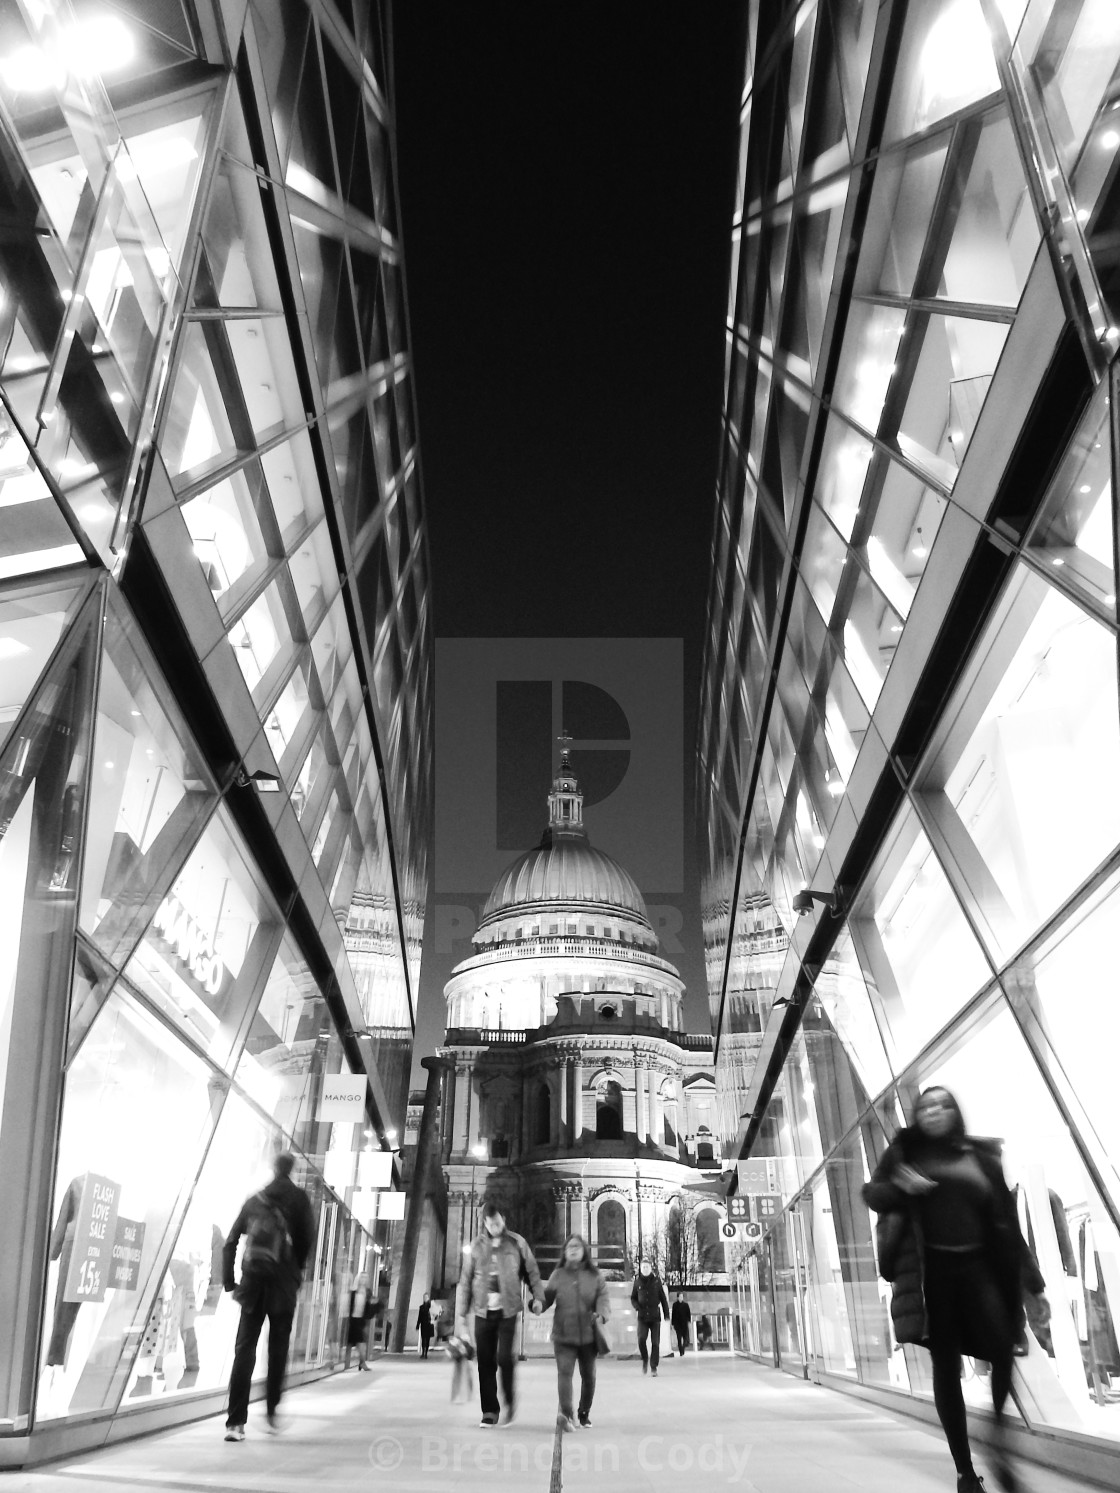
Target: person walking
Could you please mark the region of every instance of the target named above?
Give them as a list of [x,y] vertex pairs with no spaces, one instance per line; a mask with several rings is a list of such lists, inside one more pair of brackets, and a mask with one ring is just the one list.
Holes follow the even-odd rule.
[[456,1333],[475,1345],[483,1427],[496,1425],[499,1419],[498,1374],[500,1370],[506,1424],[515,1419],[516,1407],[513,1345],[521,1306],[521,1280],[526,1281],[532,1297],[531,1310],[537,1315],[543,1311],[544,1294],[539,1270],[532,1252],[523,1237],[507,1229],[504,1215],[498,1205],[491,1200],[483,1206],[483,1229],[471,1244],[456,1291]]
[[430,1294],[425,1294],[422,1302],[418,1310],[417,1327],[420,1336],[421,1348],[421,1358],[427,1360],[434,1329],[431,1314]]
[[926,1345],[932,1358],[934,1403],[956,1468],[958,1493],[980,1493],[984,1483],[973,1467],[961,1381],[961,1354],[988,1361],[996,1426],[995,1478],[1001,1488],[1013,1493],[1021,1486],[1011,1463],[1005,1433],[1005,1405],[1010,1388],[1014,1349],[1024,1325],[1024,1292],[1040,1297],[1045,1283],[1021,1233],[1014,1199],[1003,1176],[1000,1141],[968,1135],[957,1099],[939,1085],[923,1091],[916,1104],[913,1124],[901,1130],[888,1146],[863,1191],[864,1202],[881,1217],[878,1229],[880,1273],[893,1284],[891,1311],[897,1342]]
[[[667,1319],[670,1315],[669,1304],[663,1285],[648,1261],[642,1261],[631,1292],[631,1304],[636,1309],[638,1320],[638,1344],[641,1357],[643,1374],[652,1371],[653,1376],[657,1376],[659,1357],[660,1323],[662,1313]],[[651,1340],[647,1351],[647,1337]]]
[[590,1412],[595,1391],[598,1348],[594,1324],[609,1321],[609,1299],[605,1280],[592,1261],[587,1243],[580,1234],[572,1234],[564,1244],[560,1264],[553,1272],[544,1288],[544,1307],[555,1305],[552,1339],[557,1366],[559,1407],[556,1426],[563,1431],[574,1431],[573,1386],[575,1366],[578,1362],[581,1384],[578,1411],[579,1426],[591,1427]]
[[676,1338],[679,1356],[683,1358],[687,1345],[692,1314],[690,1307],[683,1294],[679,1293],[673,1304],[670,1317],[672,1330]]
[[[277,1410],[282,1394],[291,1331],[303,1270],[315,1239],[315,1221],[308,1195],[290,1179],[296,1158],[288,1151],[275,1157],[273,1180],[245,1201],[225,1241],[222,1254],[223,1284],[239,1303],[241,1314],[235,1341],[225,1433],[226,1441],[243,1441],[258,1340],[267,1317],[269,1328],[266,1392],[266,1413],[269,1430],[278,1430]],[[234,1272],[239,1241],[244,1234],[246,1240],[241,1259],[241,1279],[235,1283]]]
[[370,1280],[367,1274],[362,1273],[356,1278],[354,1286],[348,1294],[345,1349],[343,1369],[349,1369],[352,1348],[358,1349],[358,1372],[368,1370],[367,1354],[369,1323],[376,1313],[377,1304],[370,1287]]

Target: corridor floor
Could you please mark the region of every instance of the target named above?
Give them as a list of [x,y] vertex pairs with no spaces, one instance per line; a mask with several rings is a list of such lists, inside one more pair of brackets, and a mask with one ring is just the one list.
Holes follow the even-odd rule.
[[[534,1360],[518,1366],[519,1414],[513,1425],[480,1429],[477,1405],[449,1404],[450,1368],[446,1361],[378,1360],[369,1374],[349,1373],[294,1390],[284,1400],[285,1428],[280,1436],[267,1435],[261,1404],[251,1406],[247,1440],[226,1444],[220,1417],[4,1478],[4,1493],[324,1493],[358,1490],[525,1490],[530,1493],[650,1490],[729,1489],[747,1493],[952,1493],[956,1481],[943,1441],[932,1428],[742,1360],[692,1355],[663,1362],[657,1378],[642,1377],[637,1360],[603,1362],[590,1429],[558,1438],[555,1433],[555,1372],[551,1360]],[[1085,1485],[1031,1466],[1023,1473],[1024,1493],[1072,1493]]]

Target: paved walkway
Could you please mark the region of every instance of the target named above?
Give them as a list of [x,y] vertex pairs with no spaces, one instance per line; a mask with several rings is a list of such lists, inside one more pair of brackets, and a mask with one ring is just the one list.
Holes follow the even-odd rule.
[[[682,1493],[727,1488],[745,1493],[953,1493],[955,1478],[941,1435],[909,1419],[737,1359],[690,1355],[684,1360],[663,1360],[658,1378],[642,1377],[638,1362],[609,1360],[601,1365],[592,1428],[559,1438],[555,1435],[555,1372],[550,1360],[533,1360],[519,1367],[519,1415],[514,1425],[486,1431],[478,1426],[478,1407],[449,1404],[450,1367],[445,1360],[381,1359],[368,1374],[347,1373],[297,1389],[284,1400],[287,1425],[281,1437],[266,1434],[262,1405],[253,1404],[245,1443],[226,1444],[220,1417],[4,1479],[2,1493],[296,1493],[327,1493],[515,1489],[530,1493]],[[1084,1485],[1032,1467],[1022,1478],[1027,1493],[1074,1493]]]

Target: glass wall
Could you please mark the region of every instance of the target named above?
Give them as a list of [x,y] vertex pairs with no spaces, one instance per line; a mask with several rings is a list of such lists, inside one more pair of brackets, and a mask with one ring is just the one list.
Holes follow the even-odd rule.
[[[697,783],[705,810],[706,942],[724,1145],[767,1165],[774,1189],[754,1205],[765,1235],[737,1264],[736,1287],[748,1351],[790,1369],[929,1396],[929,1357],[895,1342],[862,1187],[923,1086],[942,1082],[959,1097],[970,1131],[998,1139],[1023,1229],[1047,1282],[1050,1319],[1032,1313],[1015,1365],[1016,1412],[1032,1427],[1120,1446],[1120,1147],[1108,1060],[1120,1038],[1106,942],[1120,879],[1120,722],[1115,531],[1120,414],[1115,256],[1105,244],[1120,181],[1120,30],[1107,5],[951,0],[900,9],[823,0],[797,7],[751,6],[727,330],[727,371]],[[966,1362],[965,1398],[990,1407],[986,1364]]]
[[[18,1205],[0,1216],[0,1463],[33,1461],[53,1435],[147,1408],[166,1395],[219,1395],[228,1376],[237,1309],[221,1292],[220,1242],[280,1146],[293,1149],[319,1225],[292,1336],[295,1369],[328,1369],[337,1358],[340,1301],[351,1274],[377,1261],[379,1245],[352,1208],[362,1154],[404,1131],[430,838],[432,713],[427,553],[381,5],[167,0],[151,6],[44,0],[7,9],[0,31],[0,128],[6,234],[0,257],[0,881],[12,916],[0,955],[0,1172]],[[358,1079],[363,1113],[331,1117],[336,1078]]]

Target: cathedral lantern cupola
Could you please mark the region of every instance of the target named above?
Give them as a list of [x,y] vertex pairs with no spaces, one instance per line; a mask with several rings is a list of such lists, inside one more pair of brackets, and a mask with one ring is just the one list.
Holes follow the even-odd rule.
[[586,833],[583,823],[583,797],[573,771],[570,758],[571,737],[564,733],[559,739],[561,744],[560,763],[548,797],[549,817],[549,829],[555,834],[569,833],[583,837]]

